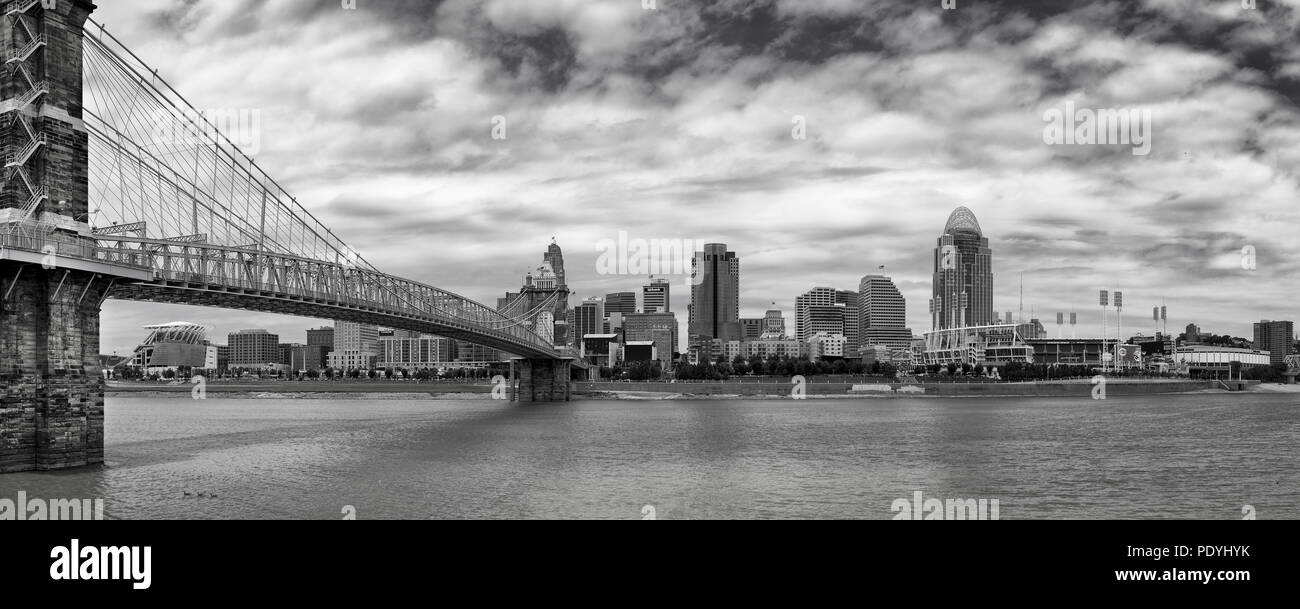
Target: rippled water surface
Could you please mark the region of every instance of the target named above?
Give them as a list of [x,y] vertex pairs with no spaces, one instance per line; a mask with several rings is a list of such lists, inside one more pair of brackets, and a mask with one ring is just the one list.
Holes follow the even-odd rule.
[[1253,505],[1258,518],[1300,518],[1300,402],[1295,395],[1188,394],[1107,399],[1047,398],[641,401],[593,401],[524,405],[482,400],[369,400],[109,398],[106,405],[107,466],[71,472],[0,475],[0,497],[104,498],[109,518],[148,519],[341,518],[345,506],[354,506],[357,518],[641,518],[643,506],[652,505],[658,518],[891,518],[891,503],[921,490],[925,497],[998,499],[1001,518],[1241,518],[1242,505]]

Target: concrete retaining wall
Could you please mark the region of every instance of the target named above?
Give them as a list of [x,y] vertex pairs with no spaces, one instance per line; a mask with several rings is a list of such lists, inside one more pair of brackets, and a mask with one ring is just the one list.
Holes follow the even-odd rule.
[[[824,383],[809,382],[804,384],[806,395],[878,396],[887,395],[988,396],[1066,396],[1091,397],[1093,388],[1092,383],[944,383],[922,384],[890,383],[890,391],[876,390],[852,391],[855,385],[850,383]],[[620,391],[675,393],[706,395],[734,395],[749,396],[766,395],[789,396],[793,385],[774,383],[726,383],[600,382],[577,382],[574,392]],[[1204,381],[1173,381],[1169,382],[1109,382],[1106,387],[1106,396],[1188,392],[1222,386]],[[880,388],[882,383],[867,382],[858,384],[859,389]]]

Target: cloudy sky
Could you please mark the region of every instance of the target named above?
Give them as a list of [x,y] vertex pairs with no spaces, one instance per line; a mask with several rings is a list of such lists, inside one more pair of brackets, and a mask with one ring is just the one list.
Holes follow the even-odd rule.
[[[790,318],[795,296],[817,285],[855,290],[860,277],[884,265],[907,298],[909,323],[916,333],[927,330],[933,247],[952,208],[965,204],[977,215],[994,252],[995,310],[1016,310],[1022,273],[1025,304],[1053,327],[1055,311],[1079,310],[1082,335],[1099,331],[1098,288],[1124,290],[1127,327],[1149,328],[1151,306],[1168,303],[1171,328],[1195,321],[1206,330],[1250,337],[1252,320],[1300,318],[1300,175],[1300,0],[1258,0],[1256,9],[1243,9],[1241,0],[960,1],[949,11],[937,0],[654,0],[356,0],[355,11],[328,0],[135,0],[102,3],[94,15],[199,108],[252,108],[262,113],[258,163],[377,267],[492,304],[535,266],[553,235],[564,249],[570,285],[578,298],[637,288],[645,277],[597,274],[598,242],[618,237],[725,242],[741,257],[742,315],[759,315],[774,301]],[[129,351],[142,336],[141,325],[180,319],[209,324],[217,337],[243,327],[266,327],[295,342],[320,321],[228,311],[110,301],[105,305],[103,350]],[[1047,145],[1044,116],[1068,103],[1079,109],[1150,111],[1150,154],[1135,155],[1131,144]],[[688,296],[677,281],[673,305],[683,319]],[[1241,251],[1253,245],[1257,268],[1243,270]],[[493,139],[494,117],[505,117],[505,139]]]

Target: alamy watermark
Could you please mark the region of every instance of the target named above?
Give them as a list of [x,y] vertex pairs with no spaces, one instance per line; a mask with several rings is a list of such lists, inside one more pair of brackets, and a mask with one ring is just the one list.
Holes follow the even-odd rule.
[[125,580],[131,582],[134,590],[148,589],[151,584],[151,546],[81,546],[79,539],[73,538],[67,546],[56,546],[51,549],[50,558],[54,559],[50,567],[49,574],[52,580]]
[[262,124],[261,111],[257,109],[241,108],[221,108],[200,110],[191,108],[180,112],[179,116],[172,113],[164,113],[153,121],[152,138],[155,145],[188,148],[206,145],[214,141],[220,141],[223,136],[236,146],[244,155],[253,156],[261,151]]
[[619,231],[616,239],[603,239],[594,244],[599,255],[596,261],[596,273],[602,275],[625,275],[654,276],[681,275],[688,289],[703,282],[703,275],[693,273],[692,261],[695,256],[703,251],[704,242],[690,239],[658,239],[630,238],[627,231]]
[[1043,113],[1043,120],[1046,124],[1042,135],[1043,143],[1050,145],[1127,145],[1133,147],[1131,153],[1137,157],[1149,154],[1152,144],[1152,114],[1150,108],[1104,108],[1098,109],[1076,108],[1073,101],[1066,101],[1063,108],[1050,108]]
[[45,499],[35,498],[29,499],[25,491],[18,491],[16,500],[0,497],[0,520],[104,520],[104,502],[103,498],[91,499],[73,499],[65,498]]
[[895,513],[893,520],[1000,520],[999,499],[951,499],[925,498],[920,490],[914,492],[911,500],[900,498],[893,501],[890,510]]
[[494,400],[507,400],[509,396],[508,391],[509,388],[507,379],[502,375],[495,375],[491,380],[492,384],[491,397]]

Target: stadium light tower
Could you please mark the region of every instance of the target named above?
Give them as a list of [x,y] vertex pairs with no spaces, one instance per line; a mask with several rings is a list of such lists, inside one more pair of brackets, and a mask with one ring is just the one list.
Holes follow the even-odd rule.
[[1108,371],[1107,361],[1105,357],[1107,350],[1105,346],[1105,340],[1107,339],[1108,331],[1107,308],[1109,304],[1109,292],[1106,290],[1100,290],[1099,296],[1099,300],[1103,315],[1102,342],[1101,354],[1102,366],[1102,372],[1104,373]]

